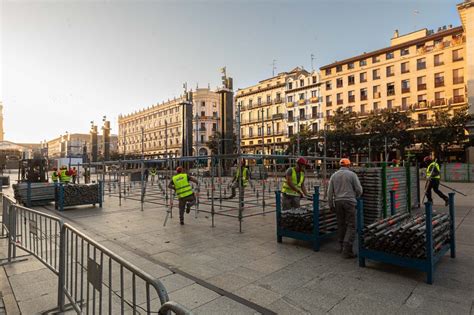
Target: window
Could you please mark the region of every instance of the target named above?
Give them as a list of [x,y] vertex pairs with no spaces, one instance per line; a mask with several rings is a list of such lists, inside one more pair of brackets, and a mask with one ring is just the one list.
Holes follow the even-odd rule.
[[288,102],[291,102],[289,103],[293,102],[293,96],[291,95],[289,96],[288,97]]
[[338,78],[336,81],[336,84],[337,88],[343,87],[343,80],[342,78]]
[[250,109],[252,107],[252,103],[253,101],[251,98],[249,101],[249,105],[248,105]]
[[400,50],[400,55],[403,56],[408,55],[409,53],[409,48],[403,48],[401,49]]
[[367,74],[366,72],[362,72],[362,74],[361,72],[359,76],[360,78],[360,83],[368,82],[367,81]]
[[393,83],[387,83],[387,96],[391,96],[395,95],[395,84]]
[[354,85],[355,83],[355,79],[354,75],[350,75],[348,78],[348,85]]
[[408,79],[404,80],[402,80],[401,83],[401,91],[402,93],[406,93],[410,92],[410,80]]
[[281,93],[277,93],[276,96],[276,101],[279,102],[281,101]]
[[312,78],[312,83],[315,84],[317,83],[317,78],[318,77],[314,76]]
[[427,114],[418,114],[418,119],[419,123],[423,123],[427,121]]
[[372,59],[372,63],[378,63],[380,61],[380,57],[378,56],[373,56]]
[[453,58],[453,62],[459,61],[463,60],[463,53],[462,49],[456,49],[458,50],[453,50],[452,54]]
[[440,87],[444,86],[444,73],[440,72],[442,73],[436,73],[435,76],[435,87]]
[[426,105],[426,94],[420,94],[422,95],[418,95],[417,99],[419,104],[421,107],[425,107]]
[[204,107],[205,105],[205,101],[201,101],[201,106]]
[[205,136],[203,135],[201,135],[201,143],[204,143],[205,141]]
[[326,110],[326,116],[328,119],[331,115],[331,111],[330,110]]
[[200,126],[200,131],[205,131],[206,130],[205,123],[201,123]]
[[288,136],[292,136],[293,134],[293,126],[288,126]]
[[359,63],[360,66],[363,67],[361,66],[366,66],[367,65],[367,61],[364,59],[365,60],[361,60]]
[[434,66],[440,66],[444,64],[443,59],[443,54],[436,54],[438,55],[434,55]]
[[213,123],[212,130],[212,131],[216,132],[214,131],[217,131],[217,123]]
[[329,95],[327,96],[326,97],[326,106],[331,106],[332,104],[331,96]]
[[379,104],[381,103],[377,102],[374,102],[373,105],[373,110],[376,111],[379,109]]
[[348,63],[347,67],[348,65],[348,69],[354,69],[354,62],[349,62],[351,63]]
[[464,92],[463,88],[458,88],[460,89],[454,89],[453,92],[453,102],[456,103],[463,103],[464,101]]
[[304,100],[305,98],[305,93],[300,93],[299,96],[299,100]]
[[288,111],[288,121],[290,122],[294,121],[293,111]]
[[453,84],[463,84],[464,82],[463,71],[462,67],[461,69],[457,69],[453,70]]
[[394,52],[390,52],[386,53],[386,60],[393,59],[394,57]]
[[331,69],[326,69],[325,71],[325,75],[330,75],[331,73]]
[[402,99],[402,109],[404,110],[408,109],[409,103],[410,103],[410,99],[409,97],[405,97],[403,98]]
[[348,97],[349,103],[351,103],[355,102],[355,95],[354,91],[349,91],[348,93]]
[[271,129],[271,127],[269,126],[267,126],[267,135],[271,135],[272,134]]
[[445,105],[445,96],[444,91],[438,91],[440,92],[435,92],[435,106],[440,106]]
[[330,81],[326,81],[325,85],[325,89],[328,91],[332,89],[332,82]]
[[426,76],[421,76],[423,77],[418,77],[417,80],[417,89],[418,91],[422,90],[426,90]]
[[421,70],[426,69],[426,58],[419,58],[421,59],[417,59],[417,70]]
[[299,81],[300,83],[300,87],[304,87],[304,79],[300,79]]
[[380,78],[380,69],[374,69],[372,72],[373,80],[381,79]]
[[402,75],[404,73],[408,73],[409,71],[409,62],[405,62],[401,63],[401,71]]
[[315,90],[311,91],[311,97],[317,97],[317,92],[318,91]]
[[318,123],[313,123],[312,126],[312,130],[313,132],[317,132],[318,130]]
[[367,88],[364,88],[360,90],[360,100],[367,100],[368,95]]
[[272,103],[271,102],[271,95],[267,95],[266,98],[267,105],[268,104]]
[[380,88],[380,87],[378,84],[377,86],[373,86],[373,98],[376,99],[381,97]]
[[257,100],[257,104],[260,105],[261,105],[261,97],[258,97]]
[[388,100],[387,103],[387,107],[388,109],[392,109],[393,107],[393,100]]
[[366,107],[366,105],[365,104],[361,104],[360,107],[360,111],[361,113],[365,113]]
[[201,117],[205,117],[205,111],[201,111]]
[[299,112],[299,116],[300,120],[304,120],[305,118],[305,111],[304,109],[300,109]]
[[342,93],[337,93],[337,98],[336,96],[337,100],[337,105],[341,105],[343,104]]
[[288,82],[288,88],[290,91],[293,87],[293,86],[292,82]]
[[317,118],[317,109],[319,109],[315,106],[313,107],[312,108],[312,116],[313,120],[315,118]]
[[337,67],[336,65],[336,72],[341,72],[342,70],[342,65],[338,65]]
[[263,129],[262,127],[258,127],[258,136],[262,136],[263,134],[262,135]]
[[386,69],[386,75],[387,77],[394,76],[395,72],[394,74],[394,67],[393,65],[391,66],[387,66]]

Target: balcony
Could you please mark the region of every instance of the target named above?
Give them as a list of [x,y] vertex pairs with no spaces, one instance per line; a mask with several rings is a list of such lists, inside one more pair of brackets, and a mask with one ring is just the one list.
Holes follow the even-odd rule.
[[464,77],[454,77],[453,80],[453,84],[464,84]]
[[272,120],[278,120],[283,119],[283,114],[281,113],[277,114],[273,114],[272,116]]
[[426,62],[421,62],[423,63],[417,63],[417,70],[421,70],[426,69]]
[[410,72],[408,68],[402,68],[401,71],[402,74],[409,73]]
[[435,68],[437,66],[441,66],[445,64],[443,63],[445,62],[441,61],[436,62],[435,60],[434,64]]
[[368,81],[367,80],[366,78],[361,78],[360,81],[360,83],[364,83]]
[[283,102],[283,99],[281,98],[276,98],[274,101],[275,104],[279,104]]
[[453,97],[453,102],[454,104],[463,103],[464,101],[464,96],[462,95],[458,95]]
[[298,105],[305,105],[306,104],[306,100],[305,99],[301,99],[299,100],[298,101]]
[[393,89],[389,90],[387,90],[387,96],[394,96],[395,94],[395,90]]
[[355,96],[353,95],[351,96],[349,96],[349,103],[351,103],[355,102]]
[[337,100],[337,105],[342,105],[343,104],[343,100]]
[[381,98],[381,93],[379,92],[374,92],[373,94],[373,98],[376,99]]
[[396,74],[393,72],[387,72],[386,76],[389,77],[393,76]]
[[443,87],[444,85],[444,78],[435,78],[435,87]]
[[441,106],[446,105],[446,103],[445,99],[436,99],[433,104],[435,106]]
[[380,75],[377,75],[373,77],[373,80],[377,80],[381,78]]
[[451,61],[455,62],[464,60],[465,59],[461,56],[453,56],[453,60]]
[[426,90],[427,85],[425,84],[418,84],[417,89],[418,91],[425,90]]
[[317,97],[311,97],[310,100],[311,103],[317,103],[319,100],[319,98]]
[[290,107],[294,107],[294,102],[287,102],[287,107],[292,108]]
[[410,87],[402,87],[401,91],[403,92],[401,93],[409,93],[410,91]]
[[332,106],[332,101],[327,101],[326,104],[326,106]]
[[312,113],[311,119],[312,117],[312,119],[316,119],[320,118],[318,114],[319,113]]
[[294,122],[295,120],[293,116],[289,116],[291,117],[288,117],[287,121],[290,122]]
[[366,95],[361,95],[360,97],[361,101],[364,101],[368,99],[368,96]]
[[343,83],[337,83],[336,86],[338,88],[342,88],[343,87]]

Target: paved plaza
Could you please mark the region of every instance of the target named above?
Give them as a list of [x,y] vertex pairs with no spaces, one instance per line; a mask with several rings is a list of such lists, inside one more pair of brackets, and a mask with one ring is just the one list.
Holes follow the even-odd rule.
[[[299,314],[318,314],[323,313],[352,314],[474,314],[474,245],[472,241],[474,234],[474,184],[449,183],[453,187],[467,193],[467,198],[456,194],[457,258],[452,260],[447,254],[437,266],[433,285],[425,284],[425,273],[368,261],[367,268],[360,268],[355,260],[342,259],[338,251],[338,244],[334,239],[323,242],[321,252],[314,252],[308,243],[285,239],[282,244],[276,243],[275,213],[245,218],[243,224],[243,232],[239,234],[239,224],[236,218],[221,216],[215,217],[215,227],[211,227],[210,214],[200,212],[196,219],[193,212],[185,217],[185,226],[180,226],[177,211],[164,227],[166,212],[164,206],[145,204],[142,212],[139,202],[132,200],[120,201],[114,196],[105,196],[104,208],[80,207],[59,213],[55,211],[53,205],[36,209],[61,217],[118,254],[162,281],[169,293],[170,299],[182,304],[197,314],[254,314],[258,313]],[[28,260],[0,268],[0,287],[5,305],[14,313],[15,305],[24,314],[39,313],[55,308],[57,300],[57,277],[34,258],[29,256]],[[6,240],[0,240],[0,254],[3,259],[6,255]],[[439,198],[434,201],[439,203],[435,208],[442,209]]]

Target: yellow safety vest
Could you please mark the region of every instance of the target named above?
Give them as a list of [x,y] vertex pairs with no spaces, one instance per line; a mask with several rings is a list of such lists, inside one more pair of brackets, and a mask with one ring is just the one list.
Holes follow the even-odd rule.
[[69,183],[71,179],[71,177],[67,174],[67,170],[64,170],[64,169],[60,171],[60,181],[65,183]]
[[150,174],[153,176],[155,176],[157,173],[156,169],[154,168],[153,167],[150,171]]
[[175,189],[179,199],[193,194],[193,191],[191,186],[189,183],[187,174],[178,174],[174,176],[173,175],[172,179]]
[[[292,182],[300,191],[304,180],[304,172],[300,172],[300,179],[298,183],[297,180],[297,176],[296,171],[294,167],[292,167]],[[293,190],[287,183],[285,177],[285,179],[282,186],[282,193],[284,193],[288,195],[296,196],[300,196],[300,193]]]
[[[440,179],[440,167],[438,163],[436,162],[432,162],[427,168],[426,174],[428,178],[436,179]],[[433,173],[437,173],[437,175],[432,175]],[[437,172],[432,172],[435,170]]]
[[[243,173],[242,182],[242,186],[245,187],[248,185],[248,168],[246,167],[242,167]],[[240,169],[238,166],[237,169],[235,177],[238,180],[240,176]]]
[[57,172],[55,171],[54,170],[51,176],[51,178],[53,182],[57,182],[59,177]]

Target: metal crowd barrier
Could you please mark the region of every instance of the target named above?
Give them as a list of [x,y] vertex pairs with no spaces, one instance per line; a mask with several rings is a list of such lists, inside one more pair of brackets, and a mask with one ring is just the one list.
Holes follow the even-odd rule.
[[189,310],[177,303],[170,301],[166,290],[161,282],[111,251],[59,218],[15,204],[10,198],[2,196],[2,228],[6,230],[8,237],[8,263],[12,263],[17,258],[16,247],[20,248],[37,259],[58,276],[58,301],[57,308],[60,313],[72,308],[79,314],[99,313],[120,314],[130,313],[137,314],[169,314],[173,312],[180,315],[191,314]]
[[4,238],[8,237],[8,225],[9,227],[8,218],[8,208],[9,210],[10,205],[15,204],[14,200],[2,194],[2,215],[1,230],[1,234],[2,238]]

